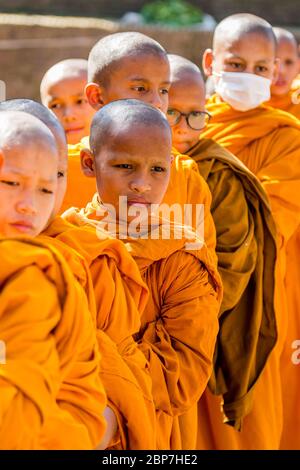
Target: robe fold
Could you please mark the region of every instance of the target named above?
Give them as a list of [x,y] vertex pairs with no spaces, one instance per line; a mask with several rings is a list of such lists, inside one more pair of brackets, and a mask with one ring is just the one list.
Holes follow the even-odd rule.
[[[300,278],[299,262],[295,262],[295,260],[300,260],[300,225],[296,231],[287,242],[286,253],[286,269],[285,282],[287,301],[288,316],[287,337],[281,359],[281,364],[283,391],[283,429],[281,441],[281,449],[286,450],[295,450],[300,449],[300,437],[297,430],[300,422],[300,417],[299,408],[297,405],[297,395],[300,385],[299,378],[297,352],[297,342],[300,338],[300,320],[299,316],[300,304],[300,290],[298,286]],[[300,82],[295,82],[290,92],[283,96],[273,96],[268,103],[272,107],[286,111],[300,119]],[[284,384],[289,384],[288,388]]]
[[[287,246],[289,241],[298,230],[300,222],[300,203],[297,194],[300,182],[299,150],[300,146],[300,123],[298,119],[286,112],[262,105],[255,109],[244,112],[240,112],[233,109],[226,103],[222,102],[218,96],[214,95],[209,101],[207,107],[208,111],[212,113],[212,118],[207,128],[201,135],[205,138],[211,138],[236,155],[259,179],[268,195],[272,211],[277,227],[278,262],[276,268],[276,283],[275,296],[278,333],[278,342],[272,353],[256,390],[255,410],[249,415],[246,422],[249,430],[246,436],[241,435],[239,445],[243,448],[253,448],[274,449],[278,448],[283,426],[282,407],[284,400],[281,394],[287,387],[286,383],[280,388],[280,358],[287,340],[288,320],[286,291],[284,285],[287,269]],[[269,421],[264,422],[263,414],[270,417]],[[257,423],[261,424],[261,432],[257,431]],[[298,263],[297,259],[288,261]]]
[[104,433],[105,427],[103,412],[106,402],[104,390],[99,378],[99,356],[93,324],[80,286],[75,283],[72,274],[61,255],[53,248],[41,242],[24,238],[16,240],[0,239],[1,264],[0,269],[1,299],[0,304],[0,323],[1,339],[6,345],[6,363],[0,365],[0,384],[1,392],[0,415],[1,449],[93,449],[100,441]]
[[[217,245],[218,269],[222,279],[224,291],[219,320],[219,332],[215,353],[213,374],[209,384],[214,394],[223,396],[223,406],[224,420],[239,430],[243,419],[250,411],[252,406],[253,389],[276,342],[277,334],[274,301],[274,276],[276,257],[276,232],[267,197],[258,179],[233,155],[221,146],[209,139],[200,139],[199,143],[189,150],[189,154],[197,164],[199,171],[208,184],[212,195],[211,210],[217,233]],[[212,416],[214,420],[222,420],[220,399],[211,397],[218,403],[217,416]],[[206,423],[199,424],[199,434],[204,427],[214,429],[214,422]],[[205,406],[207,399],[204,395],[200,401],[200,408]]]
[[119,440],[114,444],[114,448],[127,449],[156,449],[155,412],[151,390],[152,386],[147,363],[144,357],[138,349],[132,337],[140,327],[140,312],[144,309],[147,299],[147,289],[142,281],[137,267],[120,241],[110,238],[106,232],[98,232],[99,239],[93,229],[80,228],[57,216],[44,233],[58,244],[74,274],[86,291],[97,332],[98,343],[101,356],[100,376],[107,394],[108,404],[113,410],[117,418],[118,424]]
[[266,104],[271,107],[276,109],[280,109],[290,113],[299,119],[300,119],[300,86],[293,89],[285,95],[281,96],[272,96],[270,100]]
[[[135,260],[150,292],[150,296],[141,320],[141,327],[135,338],[148,361],[153,385],[152,390],[157,416],[158,449],[180,449],[195,448],[195,433],[191,435],[197,424],[197,403],[207,384],[212,370],[212,360],[218,326],[217,318],[222,295],[222,286],[216,267],[215,257],[203,243],[203,248],[187,249],[187,239],[181,234],[181,239],[173,239],[177,226],[168,221],[160,224],[158,230],[171,229],[170,239],[164,239],[158,231],[158,239],[131,239],[124,244]],[[73,212],[73,219],[79,224],[89,224],[94,227],[97,223],[97,198],[84,210]]]

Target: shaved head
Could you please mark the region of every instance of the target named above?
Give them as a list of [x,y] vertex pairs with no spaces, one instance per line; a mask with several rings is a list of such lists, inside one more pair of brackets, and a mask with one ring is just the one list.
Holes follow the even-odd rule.
[[47,108],[41,104],[32,100],[26,99],[13,99],[1,102],[0,103],[0,112],[5,111],[20,111],[34,116],[44,123],[50,130],[54,136],[56,141],[60,156],[60,158],[64,158],[67,159],[67,147],[65,134],[64,130],[62,126],[52,111]]
[[[195,120],[195,115],[201,113],[205,112],[205,98],[206,94],[204,81],[200,70],[198,66],[189,60],[178,55],[168,55],[171,73],[171,86],[169,92],[169,102],[168,119],[171,125],[173,141],[174,146],[180,153],[185,153],[199,141],[199,137],[202,126],[201,122],[204,114],[199,119],[196,127],[192,128],[189,124],[187,116],[193,115]],[[180,113],[182,114],[175,122],[173,117]],[[203,128],[206,122],[203,119]]]
[[263,36],[270,42],[276,47],[276,38],[271,25],[264,19],[254,15],[245,13],[238,14],[235,14],[228,17],[221,21],[217,26],[214,33],[213,44],[213,49],[215,53],[227,46],[229,43],[237,42],[246,35],[253,34]]
[[274,33],[277,41],[277,44],[281,42],[287,42],[291,43],[294,47],[297,54],[298,54],[298,46],[297,41],[294,35],[289,31],[285,29],[277,27],[274,27],[273,30]]
[[178,81],[185,81],[186,83],[190,81],[197,82],[199,86],[205,90],[205,86],[201,71],[197,65],[189,60],[181,56],[173,54],[168,54],[168,58],[170,63],[171,75],[171,83],[172,85]]
[[54,208],[51,219],[58,213],[61,207],[66,189],[67,181],[68,159],[68,152],[65,132],[61,124],[53,112],[40,103],[27,99],[15,99],[9,100],[0,103],[0,116],[2,111],[20,111],[28,114],[38,119],[48,127],[55,139],[59,154],[58,165],[58,184],[57,188]]
[[167,135],[171,142],[171,132],[170,127],[166,118],[160,111],[149,105],[141,101],[132,99],[115,101],[101,108],[94,116],[91,127],[90,140],[90,147],[95,157],[102,148],[113,141],[116,137],[120,137],[133,132],[138,133],[138,129],[142,128],[151,129],[151,127],[156,127],[161,129],[161,133]]
[[49,88],[62,80],[69,79],[84,78],[86,81],[87,77],[88,61],[84,59],[67,59],[57,63],[47,70],[41,82],[40,90],[42,98],[47,92]]
[[57,156],[57,146],[53,135],[47,126],[34,116],[31,116],[24,112],[16,111],[4,111],[0,113],[0,149],[4,152],[14,147],[18,147],[27,146],[33,143],[45,146],[49,146],[53,154]]
[[112,71],[123,59],[129,58],[133,58],[138,55],[146,55],[148,54],[161,57],[166,58],[167,54],[163,47],[156,41],[149,37],[139,32],[122,32],[109,35],[99,40],[94,46],[89,54],[88,63],[88,81],[97,83],[106,86],[109,82],[109,76]]
[[25,235],[36,236],[44,229],[53,211],[57,186],[58,151],[55,139],[49,128],[36,117],[22,111],[1,111],[0,116],[0,171],[1,175],[0,196],[0,233],[6,236],[14,236]]

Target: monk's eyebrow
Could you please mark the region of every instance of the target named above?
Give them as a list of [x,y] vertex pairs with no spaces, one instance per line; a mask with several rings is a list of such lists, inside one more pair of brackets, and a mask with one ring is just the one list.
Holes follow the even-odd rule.
[[[8,173],[12,175],[14,175],[27,178],[28,179],[32,176],[30,176],[26,173],[13,169],[8,169],[7,172]],[[56,181],[56,177],[48,179],[40,179],[41,183],[48,184],[54,183]]]
[[131,82],[132,81],[143,82],[147,82],[150,80],[145,79],[147,78],[139,77],[130,77]]

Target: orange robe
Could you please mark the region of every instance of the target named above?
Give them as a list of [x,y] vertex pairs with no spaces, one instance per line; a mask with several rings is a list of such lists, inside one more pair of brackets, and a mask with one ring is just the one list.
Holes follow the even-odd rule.
[[6,363],[0,365],[0,382],[1,396],[0,409],[1,449],[92,449],[99,444],[105,429],[105,422],[102,415],[106,402],[104,391],[99,379],[99,357],[93,325],[81,292],[64,260],[57,251],[37,241],[27,239],[13,240],[3,238],[0,242],[1,263],[0,270],[1,298],[0,305],[0,323],[1,339],[6,345]]
[[[180,211],[180,215],[179,220],[176,216],[172,217],[175,222],[186,225],[192,225],[194,229],[199,231],[199,236],[204,239],[208,248],[215,249],[216,240],[214,224],[210,213],[211,195],[208,187],[206,183],[199,173],[196,165],[193,160],[184,155],[180,155],[174,148],[174,152],[169,185],[163,201],[163,203],[171,205],[177,202],[183,209],[185,204],[204,205],[204,213],[197,218],[195,209],[192,210],[191,217],[189,217],[189,212]],[[72,146],[68,145],[69,151],[69,159],[68,182],[66,194],[61,212],[62,213],[70,207],[83,208],[91,201],[96,191],[95,183],[95,179],[84,176],[81,171],[80,162],[80,153],[81,149],[89,147],[89,142],[86,136],[79,144]],[[169,214],[162,214],[163,217],[169,218]],[[204,234],[200,233],[203,227]]]
[[[133,256],[150,291],[150,297],[142,317],[140,331],[135,337],[149,364],[153,385],[153,393],[157,414],[158,449],[190,449],[195,448],[197,421],[197,402],[205,388],[211,372],[213,354],[218,326],[217,317],[221,299],[221,282],[216,269],[215,258],[206,246],[190,251],[185,248],[186,239],[182,235],[180,239],[163,240],[160,236],[158,240],[146,239],[131,240],[125,244],[128,250]],[[97,224],[97,198],[83,210],[72,215],[80,223],[93,225]],[[176,227],[171,225],[171,239]],[[170,227],[169,220],[166,227]]]
[[[213,139],[236,155],[260,180],[269,197],[273,215],[277,224],[278,236],[279,258],[276,277],[277,281],[276,295],[278,332],[278,343],[273,352],[262,376],[255,393],[257,397],[254,404],[254,409],[245,421],[244,431],[241,435],[239,446],[243,448],[278,448],[282,430],[282,400],[280,382],[280,358],[286,338],[287,326],[287,314],[285,293],[283,289],[283,282],[286,271],[286,249],[288,241],[296,231],[300,221],[300,201],[296,196],[300,181],[299,151],[300,145],[300,124],[298,120],[288,113],[271,108],[263,105],[253,110],[245,112],[235,111],[215,95],[209,101],[207,108],[213,117],[202,137]],[[257,423],[263,424],[261,433],[257,433]],[[270,417],[269,422],[263,423],[266,416]]]
[[96,190],[95,180],[84,175],[81,169],[80,154],[80,150],[85,146],[80,143],[75,145],[68,144],[68,165],[67,188],[66,192],[60,212],[61,214],[71,207],[85,207],[87,203],[91,200]]
[[[300,320],[299,316],[300,302],[300,291],[299,286],[300,276],[299,263],[294,260],[300,260],[300,225],[287,243],[286,271],[285,282],[287,299],[288,315],[288,323],[287,338],[281,359],[282,367],[283,399],[283,418],[284,422],[281,443],[281,449],[287,450],[295,450],[300,449],[300,438],[298,430],[300,422],[300,413],[297,404],[297,396],[300,384],[298,377],[299,375],[299,364],[293,358],[295,354],[295,343],[300,337]],[[300,82],[294,84],[290,93],[282,97],[274,97],[267,103],[272,107],[289,112],[300,119]],[[288,388],[284,384],[289,384]]]
[[[114,443],[116,448],[127,449],[156,449],[155,418],[155,413],[151,390],[152,385],[148,371],[148,366],[143,355],[139,352],[132,336],[140,327],[140,313],[144,308],[147,297],[147,290],[140,277],[137,267],[120,241],[110,239],[107,233],[101,232],[102,239],[98,238],[93,230],[77,227],[58,216],[44,232],[59,248],[64,254],[69,265],[88,295],[91,312],[94,312],[99,347],[102,357],[100,375],[106,390],[109,405],[114,411],[117,417],[119,432],[119,440]],[[92,281],[87,266],[91,267]]]
[[[215,397],[207,390],[200,400],[199,407],[198,448],[213,448],[213,442],[209,446],[207,435],[214,436],[213,440],[220,443],[227,432],[227,426],[221,425],[222,420],[239,429],[243,419],[251,410],[255,385],[276,342],[276,324],[274,304],[274,274],[276,258],[276,232],[267,197],[257,178],[233,155],[221,146],[209,139],[200,139],[199,143],[189,150],[189,154],[198,165],[199,171],[207,182],[212,193],[212,204],[211,209],[217,232],[217,244],[218,268],[223,282],[224,292],[219,321],[220,327],[214,361],[214,372],[209,384],[212,391],[218,395],[223,395],[222,399]],[[207,410],[207,403],[212,401],[216,403]],[[238,339],[248,337],[248,341],[242,342]],[[215,436],[216,428],[220,433],[220,437]],[[224,416],[220,413],[223,408]],[[237,434],[229,430],[232,435]]]
[[288,94],[281,96],[272,96],[270,100],[266,104],[276,109],[280,109],[284,111],[288,112],[292,114],[300,120],[300,87],[291,90]]

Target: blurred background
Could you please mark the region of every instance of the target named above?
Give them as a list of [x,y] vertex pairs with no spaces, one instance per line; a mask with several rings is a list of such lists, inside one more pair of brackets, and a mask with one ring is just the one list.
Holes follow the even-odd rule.
[[212,35],[216,22],[231,14],[239,12],[249,12],[263,17],[275,26],[283,26],[292,31],[300,43],[300,0],[158,0],[154,1],[134,0],[125,0],[121,1],[105,0],[0,0],[0,80],[6,84],[6,98],[24,97],[39,99],[39,86],[42,76],[49,67],[58,61],[70,57],[87,58],[90,49],[98,39],[113,32],[134,30],[144,32],[160,42],[169,52],[183,55],[200,65],[204,49],[211,46]]

